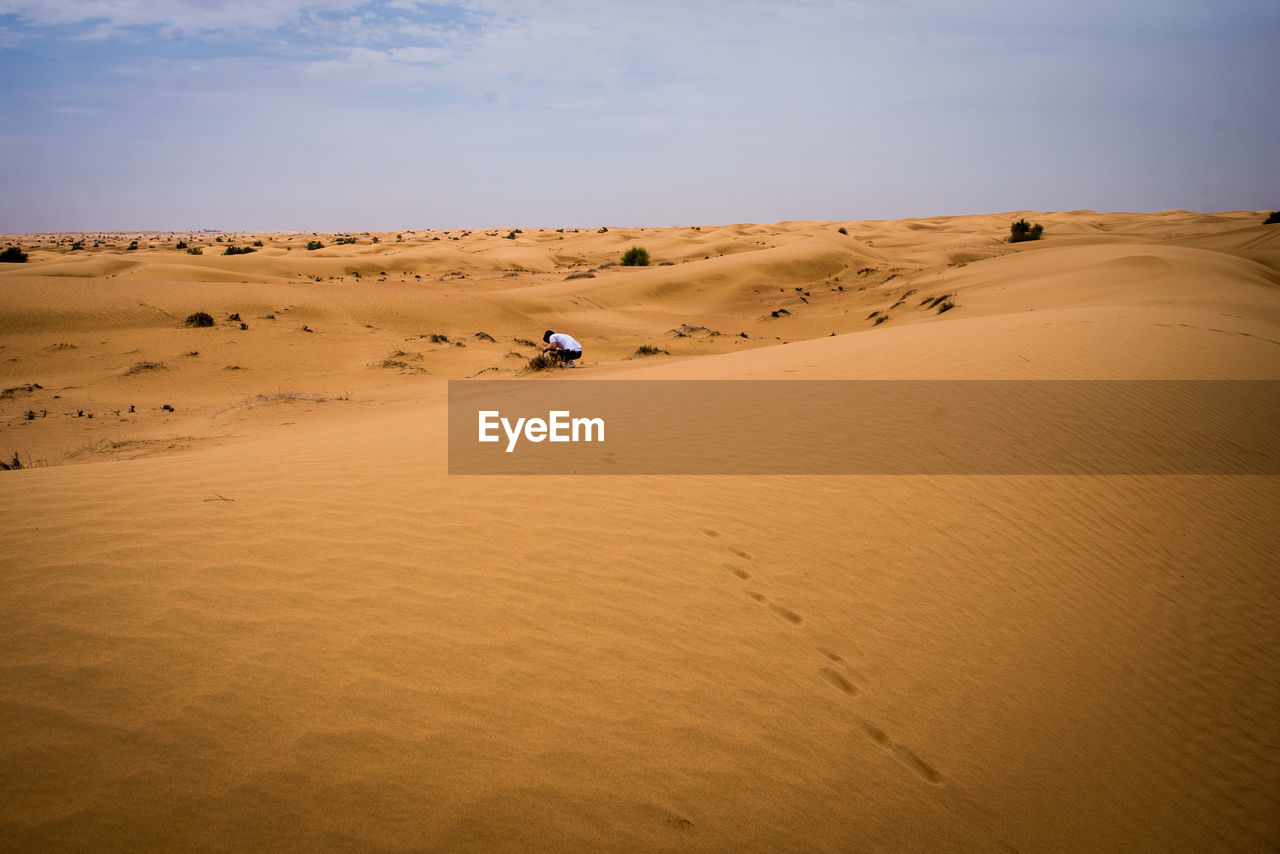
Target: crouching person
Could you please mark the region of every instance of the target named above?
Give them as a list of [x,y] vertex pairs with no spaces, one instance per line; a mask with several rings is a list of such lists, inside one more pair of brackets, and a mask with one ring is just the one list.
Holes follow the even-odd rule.
[[546,330],[543,336],[544,343],[543,352],[552,358],[558,359],[563,367],[571,368],[575,367],[574,362],[582,357],[582,348],[580,343],[567,334]]

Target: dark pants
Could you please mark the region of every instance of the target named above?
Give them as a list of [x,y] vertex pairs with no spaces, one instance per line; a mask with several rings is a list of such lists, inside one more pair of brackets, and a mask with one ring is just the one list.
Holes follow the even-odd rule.
[[582,355],[582,350],[572,350],[558,349],[553,352],[553,356],[565,362],[579,360]]

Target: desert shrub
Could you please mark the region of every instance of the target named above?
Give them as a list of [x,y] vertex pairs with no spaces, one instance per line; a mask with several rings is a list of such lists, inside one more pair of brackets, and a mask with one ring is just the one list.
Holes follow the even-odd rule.
[[252,253],[256,251],[252,246],[239,247],[234,245],[228,245],[224,250],[224,255],[239,255]]
[[473,337],[482,340],[492,343],[496,343],[496,340],[492,336],[482,331],[473,333]]
[[340,237],[335,240],[335,245],[346,245],[355,244],[358,240],[354,237]]
[[186,250],[187,254],[194,255],[198,256],[203,254],[201,247],[191,247]]
[[565,281],[580,279],[595,278],[595,274],[588,271],[586,272],[577,272],[569,274],[565,279]]
[[28,259],[28,254],[24,252],[17,246],[10,246],[0,253],[0,262],[11,263],[25,263]]
[[597,230],[597,233],[606,233],[608,232],[608,228],[603,226]]
[[252,245],[255,247],[262,247],[264,246],[263,241],[259,240],[255,240]]
[[1024,219],[1020,219],[1011,225],[1009,242],[1014,243],[1028,241],[1040,240],[1043,232],[1043,226],[1039,223],[1032,225]]
[[324,244],[318,240],[308,241],[305,248],[309,251],[321,249],[324,248]]
[[540,353],[529,360],[526,366],[526,371],[541,371],[551,369],[557,367],[558,360],[546,354]]
[[646,356],[663,354],[669,356],[669,352],[658,348],[654,346],[646,344],[637,348],[634,355],[637,356]]
[[179,250],[183,250],[188,248],[188,244],[184,241],[180,240],[176,243],[175,248]]
[[517,232],[513,230],[506,235],[505,234],[505,239],[509,239],[514,240],[516,236]]
[[843,227],[840,227],[837,232],[843,235],[847,235],[848,233],[847,228]]
[[650,262],[650,257],[648,251],[641,247],[633,246],[626,251],[622,257],[621,262],[622,266],[648,266]]
[[1275,224],[1280,223],[1280,211],[1273,211],[1269,216],[1264,222],[1264,224]]
[[71,251],[77,251],[84,250],[84,240],[73,241],[71,248]]
[[192,327],[211,327],[215,324],[212,316],[205,312],[197,312],[187,317],[185,321],[186,325]]
[[127,251],[133,251],[139,248],[137,240],[132,240],[127,249]]
[[169,370],[163,363],[147,361],[139,361],[125,371],[124,376],[130,376],[153,371]]

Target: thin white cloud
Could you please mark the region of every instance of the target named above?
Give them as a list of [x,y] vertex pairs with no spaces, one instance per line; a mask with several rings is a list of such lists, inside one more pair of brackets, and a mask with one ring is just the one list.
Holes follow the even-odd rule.
[[112,27],[137,26],[159,26],[176,32],[195,33],[223,30],[245,31],[271,29],[298,21],[305,11],[315,12],[353,10],[362,4],[353,0],[68,0],[0,0],[0,14],[14,14],[25,22],[38,25],[67,24],[89,21],[103,21]]

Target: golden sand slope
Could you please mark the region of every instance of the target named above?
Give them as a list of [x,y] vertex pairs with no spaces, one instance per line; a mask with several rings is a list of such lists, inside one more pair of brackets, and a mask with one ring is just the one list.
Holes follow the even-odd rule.
[[[1041,244],[1002,244],[1011,215],[874,223],[795,223],[645,230],[385,233],[337,248],[331,235],[234,235],[261,252],[224,258],[210,236],[129,235],[114,248],[21,241],[32,261],[0,271],[0,449],[48,466],[0,473],[0,533],[4,540],[0,839],[8,850],[320,850],[1237,851],[1280,847],[1280,687],[1275,477],[700,477],[464,478],[445,475],[445,378],[517,375],[544,327],[566,328],[587,345],[583,378],[1280,378],[1280,229],[1251,214],[1030,214],[1047,227]],[[634,243],[650,249],[653,268],[604,267]],[[203,309],[219,320],[213,329],[184,328],[182,319]],[[171,248],[176,238],[204,237],[202,257]],[[671,355],[634,357],[645,342]]]

